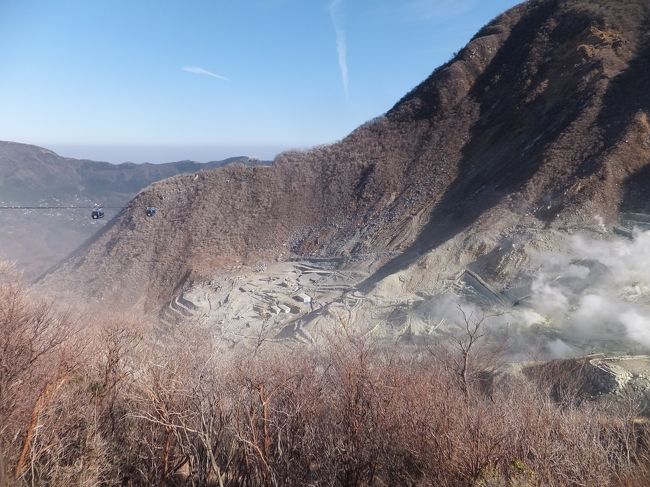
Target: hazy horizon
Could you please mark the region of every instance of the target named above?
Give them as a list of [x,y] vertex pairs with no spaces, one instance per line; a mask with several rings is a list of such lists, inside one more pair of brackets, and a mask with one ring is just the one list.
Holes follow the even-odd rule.
[[185,160],[190,160],[202,163],[221,160],[238,156],[246,156],[258,158],[262,160],[272,160],[280,153],[286,150],[302,148],[279,145],[157,145],[135,144],[131,145],[125,144],[104,145],[86,144],[58,144],[36,143],[35,145],[54,151],[60,156],[78,159],[85,159],[116,164],[127,162],[140,163],[153,163],[157,164]]

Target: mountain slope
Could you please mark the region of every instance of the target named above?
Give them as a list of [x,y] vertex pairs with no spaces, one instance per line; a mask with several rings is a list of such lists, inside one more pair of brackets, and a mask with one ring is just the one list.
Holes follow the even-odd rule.
[[[369,275],[359,288],[368,291],[386,278],[417,263],[421,257],[453,243],[455,249],[438,257],[438,262],[452,262],[446,270],[455,272],[473,261],[491,267],[490,255],[521,228],[537,231],[595,226],[595,217],[615,221],[621,206],[648,206],[648,193],[638,189],[636,174],[645,174],[650,157],[649,101],[643,90],[650,84],[649,4],[645,1],[532,0],[507,12],[482,29],[452,61],[441,67],[383,116],[362,126],[339,143],[311,151],[282,154],[271,168],[229,167],[192,176],[179,176],[155,184],[137,196],[106,232],[44,279],[41,285],[69,289],[85,296],[120,298],[130,305],[137,301],[155,307],[187,280],[199,280],[244,264],[282,260],[292,255],[347,256],[351,262],[363,261]],[[156,219],[146,219],[141,208],[152,203],[161,209]]]
[[250,164],[254,161],[246,157],[235,157],[221,161],[208,162],[204,164],[191,161],[181,161],[162,164],[137,164],[131,163],[115,164],[62,157],[47,149],[31,145],[0,141],[0,200],[23,204],[32,204],[50,200],[68,202],[79,200],[97,201],[107,205],[125,202],[125,196],[129,199],[138,191],[153,182],[179,174],[214,168],[234,163]]
[[[117,165],[101,162],[64,158],[49,150],[40,147],[10,142],[0,142],[0,206],[78,206],[87,207],[97,204],[116,207],[124,206],[138,191],[155,181],[179,174],[213,168],[235,163],[251,164],[258,163],[244,156],[203,164],[190,161],[182,161],[164,164],[136,164],[128,163]],[[0,253],[2,258],[16,261],[19,267],[25,271],[28,277],[35,277],[70,253],[118,213],[118,209],[107,209],[107,218],[102,221],[90,221],[90,208],[57,210],[0,210]]]

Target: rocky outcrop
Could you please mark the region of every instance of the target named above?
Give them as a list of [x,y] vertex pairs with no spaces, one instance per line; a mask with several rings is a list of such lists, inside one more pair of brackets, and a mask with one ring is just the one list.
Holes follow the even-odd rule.
[[563,400],[570,398],[594,401],[628,409],[630,414],[650,415],[650,357],[645,355],[623,355],[617,356],[591,355],[588,356],[554,361],[542,364],[526,365],[516,370],[511,367],[502,375],[506,377],[516,375],[519,371],[529,378],[556,391],[558,399]]

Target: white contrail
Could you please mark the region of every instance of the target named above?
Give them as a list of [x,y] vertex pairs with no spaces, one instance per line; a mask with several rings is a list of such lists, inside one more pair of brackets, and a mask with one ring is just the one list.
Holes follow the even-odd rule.
[[347,98],[349,94],[349,80],[347,58],[347,46],[345,32],[340,25],[338,14],[339,8],[342,0],[332,0],[329,5],[329,13],[336,35],[336,41],[338,57],[338,61],[343,88]]
[[194,74],[207,76],[215,78],[221,80],[225,81],[229,81],[229,79],[221,75],[212,72],[203,68],[194,66],[185,66],[180,69],[186,72]]

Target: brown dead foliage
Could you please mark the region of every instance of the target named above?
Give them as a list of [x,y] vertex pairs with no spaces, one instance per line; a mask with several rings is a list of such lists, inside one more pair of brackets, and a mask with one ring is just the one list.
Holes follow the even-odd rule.
[[73,317],[27,295],[20,285],[8,283],[0,287],[0,485],[125,485],[220,485],[224,486],[299,485],[381,486],[388,485],[434,486],[641,485],[648,476],[648,425],[627,411],[602,410],[587,402],[559,400],[552,380],[533,382],[523,379],[494,384],[486,394],[480,373],[492,359],[479,352],[482,345],[481,323],[469,316],[447,343],[431,349],[387,349],[350,333],[332,337],[325,351],[299,350],[283,353],[262,347],[254,354],[218,355],[208,333],[188,329],[172,331],[170,336],[156,338],[145,324],[120,316],[102,319],[82,317],[82,328]]

